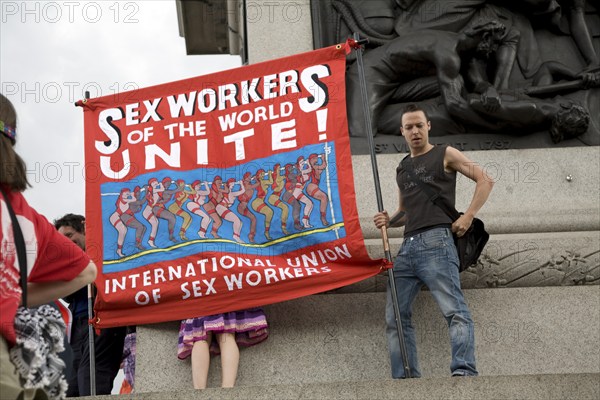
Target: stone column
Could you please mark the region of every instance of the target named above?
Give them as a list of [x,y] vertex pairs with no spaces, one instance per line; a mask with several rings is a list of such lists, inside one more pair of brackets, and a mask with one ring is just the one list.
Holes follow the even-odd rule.
[[277,1],[265,0],[247,1],[247,7],[246,11],[247,17],[247,31],[248,59],[251,64],[313,50],[311,23],[310,0],[281,0]]

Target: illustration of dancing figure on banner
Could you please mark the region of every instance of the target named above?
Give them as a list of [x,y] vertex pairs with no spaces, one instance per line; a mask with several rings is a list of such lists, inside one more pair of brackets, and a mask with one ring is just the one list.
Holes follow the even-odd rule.
[[211,219],[202,207],[206,202],[207,197],[210,193],[210,187],[208,182],[201,182],[197,180],[191,184],[192,193],[189,195],[190,201],[186,203],[186,208],[192,213],[197,215],[201,218],[200,227],[197,235],[201,238],[206,238],[207,229],[211,221]]

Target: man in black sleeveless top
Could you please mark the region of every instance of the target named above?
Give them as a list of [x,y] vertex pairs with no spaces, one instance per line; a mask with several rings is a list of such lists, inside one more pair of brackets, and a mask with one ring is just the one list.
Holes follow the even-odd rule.
[[[450,368],[453,376],[476,376],[477,372],[474,351],[474,325],[460,286],[457,251],[453,241],[452,233],[462,236],[470,226],[476,214],[486,201],[493,187],[493,180],[478,166],[457,149],[447,146],[435,146],[429,143],[429,132],[431,125],[424,111],[413,103],[406,107],[402,115],[401,132],[409,146],[410,154],[397,168],[397,182],[399,189],[399,207],[391,217],[384,211],[373,216],[377,228],[405,226],[404,240],[399,253],[395,260],[393,269],[399,307],[409,363],[411,377],[420,377],[414,328],[411,321],[413,301],[423,285],[427,286],[443,314],[449,327],[452,356]],[[454,222],[440,207],[434,204],[409,175],[426,183],[447,202],[455,205],[456,172],[463,174],[477,183],[471,203],[463,215]],[[386,308],[387,335],[393,378],[405,378],[405,372],[400,351],[391,294],[388,286],[388,300]],[[408,174],[404,163],[412,163],[412,172]]]

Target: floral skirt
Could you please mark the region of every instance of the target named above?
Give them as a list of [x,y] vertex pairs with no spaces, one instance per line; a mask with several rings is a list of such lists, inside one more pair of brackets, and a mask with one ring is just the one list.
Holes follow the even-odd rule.
[[193,318],[181,321],[178,344],[178,359],[184,359],[190,356],[194,343],[198,341],[206,341],[208,332],[212,332],[212,337],[210,345],[210,353],[214,355],[220,354],[220,350],[216,338],[216,334],[223,333],[234,333],[236,342],[239,346],[248,347],[259,343],[265,340],[268,336],[268,327],[265,314],[261,308],[255,308],[244,310]]

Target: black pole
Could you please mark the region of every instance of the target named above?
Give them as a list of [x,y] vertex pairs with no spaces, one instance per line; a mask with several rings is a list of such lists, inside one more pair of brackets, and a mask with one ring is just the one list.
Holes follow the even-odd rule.
[[[371,123],[371,118],[366,87],[366,82],[362,55],[363,49],[361,45],[356,51],[362,101],[366,127],[366,135],[368,139],[377,203],[379,212],[385,211],[384,210],[374,144],[373,134],[374,134]],[[392,267],[388,271],[388,277],[396,322],[397,331],[399,339],[400,351],[403,362],[406,378],[411,378],[410,368],[403,331],[398,303],[394,276]],[[381,229],[385,256],[387,260],[392,260],[387,233],[387,229],[384,225]],[[354,33],[353,38],[359,45],[369,41],[366,39],[360,39],[359,33]]]
[[[96,394],[96,388],[95,365],[95,335],[93,327],[91,323],[93,316],[93,288],[92,284],[88,284],[87,288],[88,322],[88,336],[89,356],[90,382],[90,394],[94,397]],[[89,91],[85,91],[85,98],[87,101],[90,97]]]
[[[96,388],[95,365],[95,335],[93,327],[91,323],[92,322],[88,322],[88,340],[89,344],[90,380],[90,394],[94,397],[96,394]],[[93,317],[93,289],[92,284],[88,284],[87,290],[88,294],[88,320],[91,321]]]

